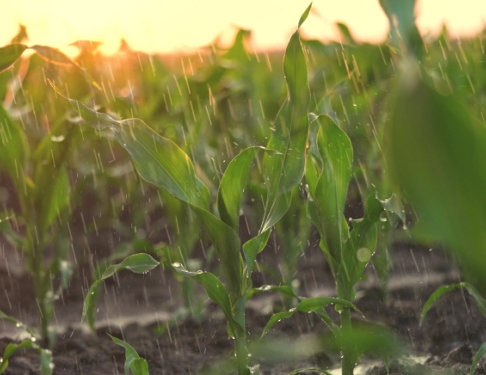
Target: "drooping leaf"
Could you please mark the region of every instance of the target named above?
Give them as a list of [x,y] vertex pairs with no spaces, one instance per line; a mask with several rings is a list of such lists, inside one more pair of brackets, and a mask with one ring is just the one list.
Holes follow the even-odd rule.
[[296,307],[289,310],[289,311],[277,313],[272,316],[264,328],[262,333],[262,337],[277,323],[281,320],[290,318],[295,312],[316,312],[324,321],[329,327],[334,335],[336,336],[340,330],[338,326],[334,324],[323,308],[325,306],[332,304],[345,306],[359,311],[353,304],[340,298],[326,297],[317,297],[315,298],[308,298],[301,301]]
[[0,74],[7,69],[17,61],[25,50],[28,48],[27,46],[22,44],[14,43],[1,48],[0,49]]
[[130,369],[134,375],[149,375],[148,364],[145,359],[141,358],[137,352],[132,346],[125,342],[115,337],[108,334],[113,341],[118,345],[123,347],[125,350],[126,359],[124,367],[125,375],[129,375]]
[[222,264],[231,297],[234,303],[241,295],[243,286],[242,277],[242,260],[240,252],[240,241],[236,232],[230,227],[208,211],[209,207],[209,190],[197,176],[192,163],[187,154],[172,141],[159,135],[141,120],[137,119],[131,119],[119,121],[105,114],[94,111],[78,101],[67,98],[82,118],[89,124],[98,129],[108,128],[113,131],[117,140],[130,154],[133,160],[137,171],[143,179],[166,191],[175,197],[189,204],[204,224],[211,239]]
[[27,47],[35,51],[36,51],[39,56],[46,61],[52,64],[68,67],[72,67],[78,70],[84,77],[88,82],[99,90],[101,89],[97,82],[91,77],[87,71],[78,65],[62,52],[54,48],[47,46],[38,45]]
[[421,325],[427,313],[437,300],[445,294],[450,292],[456,289],[462,288],[468,291],[468,292],[474,299],[478,308],[486,318],[486,301],[481,295],[475,287],[469,283],[465,282],[458,283],[449,285],[444,285],[440,287],[428,298],[423,307],[420,316],[419,324]]
[[234,320],[232,309],[232,304],[229,296],[222,282],[213,274],[209,272],[198,271],[194,272],[189,271],[183,267],[183,265],[179,263],[175,263],[170,266],[183,277],[189,277],[194,279],[204,287],[209,298],[220,306],[230,326],[233,330],[233,332],[237,329],[241,331],[245,329]]
[[91,329],[94,330],[94,310],[99,294],[102,281],[110,277],[117,272],[124,269],[127,269],[135,273],[143,274],[148,272],[160,264],[148,254],[136,254],[128,257],[118,264],[109,266],[104,272],[101,278],[95,281],[91,286],[86,296],[83,304],[82,321],[86,318]]
[[253,296],[259,293],[266,292],[270,292],[275,291],[279,292],[285,296],[297,299],[299,298],[291,287],[287,285],[281,285],[277,286],[273,285],[264,285],[258,288],[254,288],[250,289],[247,293],[246,298],[249,299]]
[[39,347],[37,343],[32,338],[28,338],[19,343],[20,344],[9,343],[6,347],[3,353],[2,360],[0,364],[0,373],[3,373],[8,367],[9,363],[9,359],[12,355],[21,350],[26,349],[33,349],[39,352],[41,359],[41,365],[40,367],[41,375],[52,375],[54,365],[51,351]]

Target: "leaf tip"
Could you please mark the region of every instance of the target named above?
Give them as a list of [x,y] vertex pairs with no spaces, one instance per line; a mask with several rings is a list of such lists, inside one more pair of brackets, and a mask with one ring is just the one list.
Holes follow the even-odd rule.
[[312,4],[312,1],[306,9],[301,16],[298,24],[298,28],[300,28],[303,23],[304,23],[308,16],[311,10],[313,2]]

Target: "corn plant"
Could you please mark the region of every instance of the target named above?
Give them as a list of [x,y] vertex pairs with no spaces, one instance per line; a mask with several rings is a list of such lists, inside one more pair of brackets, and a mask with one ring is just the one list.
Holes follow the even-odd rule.
[[340,315],[340,325],[336,325],[323,308],[328,302],[328,297],[301,299],[298,305],[291,311],[274,314],[264,329],[264,334],[281,319],[288,318],[298,311],[306,312],[315,311],[329,327],[342,354],[342,375],[352,375],[357,362],[365,348],[360,348],[352,343],[353,329],[351,319],[351,309],[357,310],[352,303],[355,297],[355,286],[360,280],[366,266],[375,252],[380,216],[384,210],[383,205],[373,194],[366,199],[364,218],[347,221],[343,215],[349,183],[352,176],[353,152],[351,142],[344,131],[327,115],[316,116],[311,126],[309,151],[310,155],[306,170],[306,181],[308,186],[310,218],[320,233],[320,247],[324,254],[336,282],[337,296],[341,302],[335,306]]
[[[250,367],[247,344],[245,317],[245,305],[251,289],[251,276],[257,254],[263,250],[267,242],[272,228],[289,208],[292,188],[301,182],[305,165],[305,151],[309,132],[308,109],[310,96],[307,84],[307,73],[305,56],[300,42],[298,29],[289,40],[284,59],[284,69],[288,90],[288,97],[278,114],[274,124],[275,130],[267,146],[263,159],[263,175],[266,191],[265,204],[262,221],[258,235],[242,245],[238,233],[240,205],[249,170],[261,147],[249,147],[240,152],[229,164],[221,180],[216,204],[218,216],[210,211],[208,187],[199,179],[189,158],[174,142],[160,136],[138,118],[119,121],[105,114],[94,111],[79,101],[68,99],[82,118],[96,129],[110,129],[118,141],[130,154],[140,176],[190,206],[205,226],[221,264],[226,285],[210,272],[199,271],[193,272],[186,270],[181,263],[166,263],[183,276],[192,278],[204,287],[209,297],[220,306],[228,322],[228,332],[235,340],[236,364],[238,375],[256,373],[257,367]],[[100,279],[91,287],[84,305],[83,317],[87,316],[90,324],[94,323],[93,314],[94,304],[92,299],[100,285],[101,281],[121,269],[127,268],[144,273],[158,264],[148,254],[139,254],[130,257],[118,265],[109,267]],[[299,20],[299,28],[309,14],[310,5]],[[335,299],[329,299],[328,303],[336,303]],[[346,306],[346,301],[338,301]]]
[[[36,300],[39,309],[40,325],[40,333],[42,345],[52,347],[55,340],[55,332],[49,328],[49,323],[53,316],[54,303],[68,284],[72,273],[72,267],[69,261],[68,251],[64,245],[58,243],[59,236],[56,232],[69,212],[71,197],[71,191],[67,163],[70,148],[77,136],[78,130],[74,128],[65,130],[63,118],[52,125],[50,130],[45,132],[43,138],[33,146],[29,142],[29,126],[13,119],[9,112],[10,108],[0,102],[0,144],[2,148],[0,155],[0,167],[6,171],[14,186],[19,207],[18,211],[0,212],[0,220],[4,219],[0,229],[13,246],[21,249],[26,254],[28,270],[33,276]],[[50,47],[37,45],[29,47],[19,43],[13,43],[0,49],[0,74],[5,75],[5,71],[17,61],[25,50],[30,49],[34,51],[43,59],[52,64],[72,67],[81,72],[92,82],[87,73],[62,53]],[[55,253],[52,260],[47,259],[46,248],[54,242]],[[56,276],[61,276],[58,285],[53,285],[53,281]]]
[[41,348],[37,343],[37,340],[32,329],[16,319],[1,312],[0,313],[0,318],[15,324],[16,327],[21,329],[27,334],[27,338],[23,339],[19,344],[11,343],[8,344],[3,353],[2,357],[0,357],[0,374],[4,372],[9,366],[9,358],[16,352],[21,350],[30,349],[36,350],[40,356],[40,369],[41,375],[51,375],[53,371],[54,365],[52,356],[52,352],[48,349]]

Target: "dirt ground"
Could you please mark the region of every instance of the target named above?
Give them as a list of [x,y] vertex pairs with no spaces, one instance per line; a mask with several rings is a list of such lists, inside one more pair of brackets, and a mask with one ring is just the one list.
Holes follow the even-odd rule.
[[[229,370],[216,371],[216,366],[232,356],[233,342],[228,338],[225,319],[212,302],[205,300],[205,318],[198,322],[186,319],[160,333],[155,330],[174,317],[181,305],[179,286],[171,273],[159,267],[145,275],[137,275],[124,271],[106,282],[96,313],[98,331],[91,333],[80,321],[83,299],[90,284],[89,267],[85,265],[76,270],[70,285],[56,305],[53,324],[60,333],[53,352],[55,368],[53,374],[124,374],[125,350],[111,341],[107,333],[124,340],[133,346],[148,363],[151,374],[229,374]],[[356,305],[365,314],[366,322],[357,314],[352,317],[357,324],[384,325],[397,334],[405,356],[390,361],[390,374],[467,374],[473,354],[486,339],[486,322],[467,293],[459,290],[441,298],[429,312],[423,325],[419,327],[420,310],[428,297],[440,285],[458,282],[461,278],[458,268],[438,249],[419,247],[404,243],[395,243],[391,250],[393,263],[387,290],[383,289],[373,267],[369,267],[366,278],[358,287]],[[0,262],[0,310],[32,326],[36,326],[37,310],[31,280],[25,271],[23,255],[2,244]],[[300,281],[300,294],[304,296],[333,296],[334,284],[321,252],[315,247],[310,249],[300,258],[297,277]],[[254,353],[254,364],[258,363],[264,375],[284,375],[298,368],[315,367],[339,372],[339,353],[332,350],[300,357],[282,356],[273,361],[258,358],[258,353]],[[276,339],[281,343],[293,343],[316,339],[329,332],[326,327],[314,314],[294,314],[293,318],[277,323],[267,336],[269,340]],[[247,320],[250,341],[255,341],[273,312],[280,306],[280,296],[271,293],[257,295],[248,305]],[[39,359],[37,351],[25,350],[13,356],[4,374],[39,374]],[[370,375],[387,374],[386,368],[378,357],[364,356],[360,363],[368,367],[360,372]],[[0,340],[0,354],[9,342],[19,338],[18,332],[10,323],[0,322],[3,334]],[[269,275],[255,272],[254,279],[256,285],[276,283]],[[486,374],[482,362],[474,374]],[[301,374],[317,374],[317,371],[306,371]],[[329,313],[333,316],[338,315],[330,308]],[[262,264],[267,261],[263,252]],[[272,254],[267,252],[267,258],[271,260]]]

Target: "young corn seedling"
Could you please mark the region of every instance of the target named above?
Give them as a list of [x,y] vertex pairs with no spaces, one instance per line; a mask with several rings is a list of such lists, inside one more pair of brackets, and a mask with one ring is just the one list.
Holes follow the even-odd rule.
[[54,365],[52,356],[52,352],[48,349],[41,348],[36,342],[37,340],[32,329],[28,327],[16,319],[1,312],[0,313],[0,318],[15,324],[17,328],[23,329],[27,335],[27,338],[23,339],[19,344],[9,343],[6,347],[0,360],[0,374],[4,372],[8,368],[10,357],[18,351],[29,349],[33,349],[39,352],[40,358],[40,369],[41,375],[51,375],[53,371]]
[[[274,314],[266,326],[264,333],[280,320],[292,316],[295,311],[309,312],[314,310],[329,327],[342,354],[342,375],[352,375],[360,356],[367,346],[359,347],[353,343],[353,329],[351,319],[351,309],[356,309],[352,303],[355,297],[355,286],[360,280],[365,268],[375,251],[377,239],[377,228],[384,205],[372,194],[365,201],[365,214],[363,218],[350,221],[351,229],[343,215],[349,183],[352,176],[353,152],[351,142],[344,131],[326,114],[315,118],[311,126],[309,151],[310,155],[306,170],[306,179],[310,196],[309,209],[311,219],[321,235],[320,247],[325,256],[335,280],[338,298],[334,301],[326,297],[302,299],[292,311]],[[340,316],[340,326],[335,324],[323,308],[328,303],[335,303]]]
[[[79,101],[68,99],[82,118],[96,129],[110,129],[120,144],[129,152],[140,176],[191,207],[205,227],[219,259],[225,280],[225,284],[212,273],[202,271],[190,272],[180,263],[167,264],[183,276],[192,278],[204,287],[210,299],[220,306],[228,322],[228,332],[235,340],[236,366],[239,375],[257,373],[257,367],[250,367],[247,345],[245,314],[245,306],[251,290],[251,276],[257,254],[263,250],[267,242],[272,228],[289,208],[292,188],[300,183],[304,172],[309,125],[307,114],[310,94],[308,89],[306,62],[297,30],[290,39],[284,58],[284,68],[288,89],[288,97],[278,114],[274,124],[275,131],[267,146],[263,162],[263,173],[266,192],[264,214],[258,235],[242,245],[238,233],[240,206],[249,170],[261,147],[250,147],[240,152],[229,164],[221,180],[216,203],[219,216],[210,212],[209,189],[198,177],[188,156],[173,142],[160,136],[139,119],[116,120],[105,114],[96,112]],[[84,304],[83,317],[88,317],[88,322],[93,326],[94,298],[102,281],[119,270],[127,268],[135,272],[147,272],[159,263],[147,254],[138,254],[127,258],[118,265],[110,266],[91,287]],[[300,19],[299,28],[310,12],[310,5]]]

